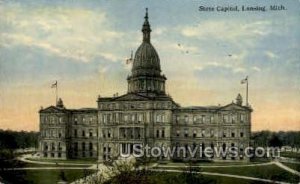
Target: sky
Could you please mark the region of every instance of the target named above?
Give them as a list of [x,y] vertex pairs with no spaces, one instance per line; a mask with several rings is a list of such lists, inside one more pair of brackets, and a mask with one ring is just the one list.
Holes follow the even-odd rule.
[[[50,1],[36,0],[8,1],[0,0],[0,129],[39,131],[39,108],[55,105],[55,91],[50,85],[58,80],[58,93],[67,108],[96,107],[97,96],[111,96],[116,93],[122,94],[126,93],[127,87],[126,77],[130,74],[131,66],[124,61],[130,57],[131,50],[135,51],[141,43],[142,37],[141,29],[146,6],[149,10],[149,20],[152,28],[151,41],[160,57],[162,71],[167,77],[167,92],[182,106],[226,105],[232,102],[240,92],[244,99],[246,87],[240,81],[247,76],[249,77],[249,102],[254,110],[252,114],[252,131],[267,130],[277,131],[300,130],[300,1],[296,0],[234,0],[217,1],[213,0],[167,0],[163,1],[131,0],[92,0],[88,1],[70,0]],[[282,5],[287,9],[282,11],[250,12],[198,12],[198,6],[230,6],[259,6]]]

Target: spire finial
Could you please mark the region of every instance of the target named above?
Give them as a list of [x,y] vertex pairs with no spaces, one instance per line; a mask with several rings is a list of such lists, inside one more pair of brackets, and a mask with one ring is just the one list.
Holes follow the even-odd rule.
[[143,35],[143,41],[148,42],[150,42],[150,34],[151,30],[150,25],[148,19],[148,8],[146,8],[145,19],[142,29]]
[[148,20],[148,8],[146,8],[146,13],[144,18],[147,20]]

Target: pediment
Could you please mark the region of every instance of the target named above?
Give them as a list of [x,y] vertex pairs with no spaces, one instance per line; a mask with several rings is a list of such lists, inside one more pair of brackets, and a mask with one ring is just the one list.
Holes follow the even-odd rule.
[[50,106],[44,109],[42,109],[38,112],[43,113],[59,113],[64,112],[67,110],[63,108],[59,108],[54,106]]
[[230,103],[232,104],[229,104],[220,108],[219,110],[230,111],[236,111],[243,110],[241,111],[249,110],[247,111],[251,110],[247,107],[238,105],[234,103]]
[[144,100],[148,100],[150,99],[146,97],[141,95],[135,94],[126,94],[124,95],[123,95],[114,99],[116,101],[132,101],[136,100],[137,101]]

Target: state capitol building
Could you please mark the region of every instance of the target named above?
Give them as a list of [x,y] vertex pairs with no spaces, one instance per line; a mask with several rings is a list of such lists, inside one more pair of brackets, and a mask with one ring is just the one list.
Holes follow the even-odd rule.
[[[242,95],[238,95],[235,101],[224,106],[201,106],[183,107],[174,101],[171,96],[167,95],[165,90],[167,77],[162,73],[159,56],[151,42],[151,30],[148,18],[148,13],[146,12],[145,18],[142,28],[143,37],[142,42],[135,53],[131,73],[127,78],[128,86],[128,90],[126,94],[120,96],[108,97],[99,96],[97,100],[97,108],[67,109],[60,98],[55,106],[44,108],[39,111],[40,119],[40,134],[39,147],[40,155],[45,158],[54,159],[98,158],[99,162],[112,158],[117,158],[120,152],[125,152],[135,144],[142,145],[165,147],[185,147],[199,145],[203,147],[217,147],[226,148],[234,146],[239,148],[240,153],[249,145],[251,130],[251,115],[252,109],[247,105],[243,105]],[[220,158],[215,157],[211,158],[198,157],[194,159],[227,160],[248,160],[244,157],[234,158],[226,156]],[[162,160],[184,160],[185,158],[179,156],[169,157],[162,156],[155,159]]]

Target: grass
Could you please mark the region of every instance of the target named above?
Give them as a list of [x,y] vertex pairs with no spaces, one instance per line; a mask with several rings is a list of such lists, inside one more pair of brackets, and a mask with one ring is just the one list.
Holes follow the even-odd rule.
[[0,172],[0,176],[4,179],[5,183],[20,183],[41,184],[54,184],[58,182],[61,178],[62,173],[64,173],[65,179],[66,177],[67,182],[71,182],[83,177],[87,174],[90,174],[96,171],[86,170],[71,170],[65,169],[63,170],[35,170],[15,171],[2,171]]
[[286,165],[286,166],[290,167],[290,168],[300,172],[300,163],[289,163],[283,162],[282,164]]
[[[284,170],[283,170],[275,165],[266,165],[262,166],[244,167],[243,166],[239,167],[213,168],[206,168],[204,167],[199,169],[199,171],[204,172],[220,173],[225,174],[230,174],[243,176],[247,176],[272,180],[282,181],[294,183],[299,181],[299,177],[288,172]],[[164,169],[166,168],[160,167],[156,167],[160,169]],[[178,168],[176,169],[179,170],[183,170],[179,168]],[[175,169],[177,168],[171,168],[169,169]]]
[[281,181],[284,181],[294,183],[299,182],[299,177],[288,172],[284,170],[283,170],[275,165],[268,165],[264,166],[245,167],[225,168],[202,168],[202,170],[200,171],[211,172],[221,173],[228,174],[232,174],[237,175],[254,177],[266,179]]

